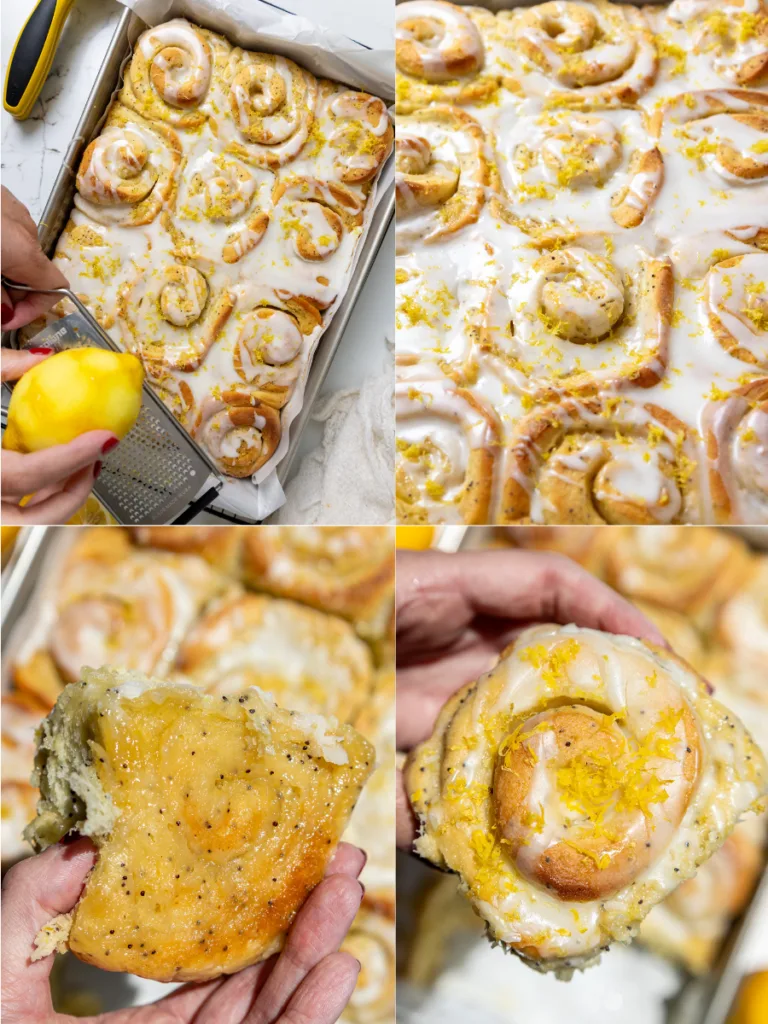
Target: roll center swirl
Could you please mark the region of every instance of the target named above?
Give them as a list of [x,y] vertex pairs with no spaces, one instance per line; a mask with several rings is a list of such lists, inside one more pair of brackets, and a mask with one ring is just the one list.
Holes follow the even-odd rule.
[[164,319],[176,327],[188,327],[201,318],[208,300],[209,290],[207,282],[203,274],[194,267],[177,265],[168,269],[165,283],[160,291],[159,304]]
[[[577,704],[543,712],[518,725],[500,745],[494,774],[493,803],[497,827],[520,873],[564,898],[583,902],[609,896],[633,881],[663,849],[672,826],[666,802],[675,802],[674,820],[679,822],[690,793],[697,763],[693,747],[685,742],[688,726],[684,708],[678,707],[660,716],[655,726],[644,737],[634,733],[630,713],[608,714]],[[682,788],[682,799],[675,801],[671,791]]]
[[578,247],[546,253],[536,262],[535,269],[539,272],[541,287],[540,297],[541,309],[549,330],[560,337],[579,343],[595,341],[607,335],[618,321],[624,310],[624,288],[620,275],[607,260]]

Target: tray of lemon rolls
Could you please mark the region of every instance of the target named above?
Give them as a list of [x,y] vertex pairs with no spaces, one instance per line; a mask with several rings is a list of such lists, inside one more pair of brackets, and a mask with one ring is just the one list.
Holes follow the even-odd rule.
[[40,221],[40,239],[104,329],[122,347],[140,356],[151,388],[226,479],[218,506],[250,522],[271,513],[282,498],[273,472],[283,461],[287,472],[301,432],[393,213],[392,126],[387,108],[394,90],[383,55],[293,17],[276,15],[272,5],[183,0],[158,5],[135,0],[121,18]]
[[766,282],[766,107],[768,100],[768,10],[763,0],[680,0],[668,5],[587,2],[455,4],[430,0],[397,4],[397,326],[398,514],[401,523],[765,523],[768,511],[762,465],[766,451],[766,339],[761,297]]
[[[766,816],[745,817],[715,855],[645,918],[630,949],[614,946],[598,966],[573,977],[568,986],[535,975],[488,946],[482,937],[482,928],[452,876],[438,877],[410,863],[401,865],[399,879],[410,882],[412,895],[403,899],[403,1021],[451,1020],[449,1005],[460,1015],[475,1000],[494,1024],[534,1019],[550,1022],[567,1006],[572,1020],[622,1021],[665,1024],[725,1024],[744,974],[765,966],[765,916],[768,903]],[[465,529],[461,551],[516,547],[554,552],[571,558],[634,602],[655,623],[675,651],[712,683],[715,698],[739,717],[763,751],[768,745],[768,692],[761,659],[766,633],[765,607],[768,596],[768,530],[716,531],[710,529],[553,527],[534,529]]]
[[[392,1022],[394,1011],[394,793],[394,684],[390,638],[394,583],[392,530],[382,527],[321,530],[224,527],[125,530],[117,527],[70,530],[38,527],[29,529],[23,555],[3,589],[3,868],[32,852],[20,832],[32,819],[38,794],[30,782],[35,728],[85,665],[121,666],[172,682],[184,680],[221,701],[254,684],[270,692],[282,707],[316,716],[322,708],[339,722],[352,724],[376,746],[376,767],[349,823],[346,838],[369,853],[365,872],[366,901],[344,945],[364,966],[344,1021]],[[100,972],[68,955],[57,966],[53,995],[61,1012],[86,1004],[93,1013],[151,1000],[167,992],[145,972],[124,965],[131,978]]]

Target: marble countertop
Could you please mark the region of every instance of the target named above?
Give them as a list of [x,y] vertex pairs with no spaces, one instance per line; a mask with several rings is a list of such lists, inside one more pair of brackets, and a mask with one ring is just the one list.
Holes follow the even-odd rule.
[[[38,220],[123,8],[116,0],[77,0],[62,34],[51,72],[31,116],[21,123],[2,110],[2,183],[26,205],[34,219]],[[386,339],[394,336],[392,292],[393,232],[391,228],[357,303],[317,401],[338,390],[358,388],[366,376],[378,373],[386,358]],[[282,0],[280,6],[374,48],[393,49],[394,30],[391,0],[368,0],[363,4],[350,4],[348,0]],[[2,0],[3,31],[1,41],[2,67],[6,67],[17,36],[32,7],[32,0]],[[318,443],[321,429],[309,422],[291,470],[295,472],[303,456]]]

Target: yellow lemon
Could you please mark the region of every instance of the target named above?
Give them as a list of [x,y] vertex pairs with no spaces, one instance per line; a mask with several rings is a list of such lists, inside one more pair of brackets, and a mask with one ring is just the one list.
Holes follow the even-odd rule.
[[768,971],[760,971],[745,978],[742,984],[736,1000],[735,1007],[728,1019],[728,1024],[761,1024],[768,1019]]
[[68,442],[88,431],[101,429],[111,431],[121,440],[134,425],[139,414],[142,401],[143,368],[138,358],[133,355],[95,348],[74,348],[57,353],[27,371],[15,385],[8,408],[8,422],[3,441],[3,447],[16,451],[28,453]]
[[401,549],[420,550],[425,550],[430,548],[435,536],[435,528],[432,526],[398,526],[396,529],[396,546]]
[[92,493],[84,504],[68,521],[68,525],[115,525],[116,521]]
[[0,529],[0,541],[1,555],[0,560],[3,567],[12,554],[20,527],[16,526],[2,526]]

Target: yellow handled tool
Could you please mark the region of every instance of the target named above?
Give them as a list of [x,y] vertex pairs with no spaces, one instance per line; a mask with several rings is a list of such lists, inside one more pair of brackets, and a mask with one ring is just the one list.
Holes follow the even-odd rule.
[[4,108],[20,121],[29,116],[49,73],[63,26],[75,0],[38,0],[17,39],[7,68],[4,93]]

